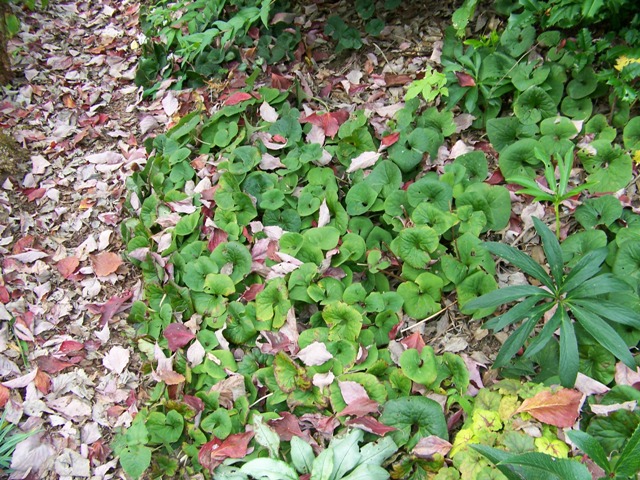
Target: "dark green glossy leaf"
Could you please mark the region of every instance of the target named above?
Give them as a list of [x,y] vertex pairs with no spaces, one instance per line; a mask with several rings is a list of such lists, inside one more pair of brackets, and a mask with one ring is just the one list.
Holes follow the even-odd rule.
[[537,232],[540,236],[543,243],[543,248],[553,276],[557,285],[561,285],[564,276],[563,267],[563,258],[561,248],[557,238],[545,224],[541,220],[536,217],[533,217],[534,226]]
[[502,243],[492,242],[488,242],[484,244],[489,251],[494,254],[499,256],[538,280],[550,289],[555,290],[554,282],[544,269],[529,256],[513,247]]
[[575,305],[571,305],[571,310],[582,327],[599,343],[630,368],[634,370],[636,369],[635,361],[623,339],[619,336],[617,332],[601,318],[595,314],[585,309],[583,309]]
[[529,285],[519,285],[515,286],[508,286],[498,290],[493,291],[469,302],[465,304],[465,309],[470,310],[495,307],[524,297],[535,296],[541,300],[544,298],[552,298],[552,295],[547,291],[541,288]]
[[558,370],[562,385],[566,387],[573,387],[576,379],[579,367],[579,357],[577,341],[574,328],[571,321],[564,310],[560,309],[561,314],[560,335],[560,360]]

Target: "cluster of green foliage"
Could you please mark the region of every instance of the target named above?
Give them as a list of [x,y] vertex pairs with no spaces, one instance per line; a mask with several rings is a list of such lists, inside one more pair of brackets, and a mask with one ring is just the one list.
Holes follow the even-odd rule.
[[[188,113],[169,131],[147,142],[149,162],[128,180],[133,216],[121,228],[130,258],[143,271],[144,295],[130,311],[148,371],[158,370],[170,351],[179,391],[160,382],[130,428],[119,436],[113,446],[129,476],[208,472],[198,455],[210,439],[223,440],[253,427],[255,450],[241,460],[226,460],[214,471],[215,478],[294,478],[303,473],[313,478],[482,478],[584,478],[586,469],[576,461],[554,459],[569,452],[551,427],[535,442],[514,429],[509,416],[518,402],[550,383],[573,386],[579,371],[605,384],[613,385],[616,358],[633,369],[637,363],[630,351],[640,340],[640,218],[611,194],[629,184],[640,146],[640,119],[630,117],[636,99],[633,87],[639,72],[637,18],[626,28],[599,37],[597,28],[633,6],[627,1],[556,0],[498,1],[494,7],[508,17],[504,31],[459,42],[478,2],[467,0],[454,15],[443,48],[443,73],[431,70],[409,87],[405,105],[388,124],[389,145],[374,136],[364,113],[324,112],[326,120],[342,124],[323,146],[304,140],[312,125],[302,119],[292,92],[265,87],[232,94],[215,114]],[[166,5],[147,14],[146,34],[162,41],[149,43],[137,77],[153,93],[158,77],[178,74],[178,86],[194,85],[213,74],[223,75],[228,61],[243,61],[240,47],[250,45],[249,28],[261,25],[258,57],[279,62],[299,41],[299,31],[268,24],[271,2],[197,2]],[[469,373],[462,358],[449,352],[437,356],[431,347],[409,348],[395,358],[388,348],[404,318],[420,321],[442,310],[446,298],[475,319],[487,318],[500,304],[518,303],[483,325],[497,332],[521,323],[502,347],[495,364],[505,378],[533,377],[538,386],[510,381],[468,397]],[[516,193],[553,206],[556,234],[539,219],[532,220],[547,259],[547,268],[513,247],[481,240],[486,233],[505,229],[511,216],[510,194],[505,186],[487,184],[488,162],[482,150],[459,156],[438,173],[423,168],[456,131],[453,111],[459,108],[474,115],[499,155],[499,168],[507,182],[523,187]],[[638,413],[621,410],[607,417],[588,414],[572,440],[612,477],[636,470]],[[298,436],[283,444],[268,423],[285,410],[297,417],[317,412],[340,420],[339,435],[317,456]],[[339,415],[348,406],[338,382],[355,382],[381,407],[380,425],[396,428],[379,441],[375,434],[349,429],[349,415]],[[455,438],[448,468],[441,457],[426,459],[412,453],[422,437],[450,438],[445,415],[462,407],[468,420]],[[361,48],[361,34],[339,17],[331,17],[325,30],[340,50]],[[525,273],[534,285],[497,288],[493,253]],[[586,197],[572,215],[579,226],[561,242],[563,204],[582,195]],[[369,34],[379,31],[375,3],[361,1],[355,7]],[[609,404],[637,399],[631,389],[614,386],[602,401]],[[242,392],[229,401],[215,387],[233,376]],[[298,352],[320,347],[323,354],[309,362]],[[585,170],[586,182],[576,184],[571,172],[577,165]],[[416,391],[445,395],[446,408],[421,394]],[[444,110],[420,103],[447,97]],[[180,449],[190,460],[179,466],[173,450]],[[191,161],[197,156],[208,159],[206,166]],[[473,449],[459,447],[464,442],[479,442]],[[166,62],[170,50],[179,67]],[[295,339],[281,332],[300,329]],[[335,378],[328,386],[313,380]],[[171,337],[181,327],[181,342]],[[492,410],[495,422],[483,422]]]

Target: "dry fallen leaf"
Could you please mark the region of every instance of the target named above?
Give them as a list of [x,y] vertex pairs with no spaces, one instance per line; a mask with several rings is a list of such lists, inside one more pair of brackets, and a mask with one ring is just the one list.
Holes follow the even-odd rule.
[[72,256],[61,259],[56,265],[58,270],[63,277],[67,279],[71,276],[79,265],[80,262],[78,258],[73,256]]
[[555,392],[546,390],[530,398],[525,400],[515,413],[520,413],[524,412],[528,413],[541,422],[563,428],[567,428],[574,425],[579,415],[583,398],[583,394],[576,390],[563,388]]
[[122,263],[122,259],[118,254],[111,252],[104,252],[91,257],[91,261],[94,272],[98,277],[102,277],[107,276],[115,272]]

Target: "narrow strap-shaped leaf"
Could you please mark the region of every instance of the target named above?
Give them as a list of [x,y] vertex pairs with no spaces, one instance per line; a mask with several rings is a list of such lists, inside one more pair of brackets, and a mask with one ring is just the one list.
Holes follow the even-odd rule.
[[549,293],[541,288],[529,285],[519,285],[515,286],[510,286],[490,292],[470,301],[465,304],[465,310],[473,310],[485,308],[493,308],[498,306],[521,298],[535,295],[541,298],[548,298],[552,296]]
[[584,308],[601,317],[603,317],[614,322],[640,329],[640,313],[622,305],[617,304],[613,302],[605,300],[576,299],[571,302]]
[[540,236],[543,244],[543,248],[553,277],[557,285],[561,285],[562,283],[564,273],[563,270],[564,263],[560,245],[555,235],[541,220],[536,217],[532,217],[535,229]]
[[627,441],[623,451],[616,465],[615,472],[619,476],[632,478],[635,475],[640,471],[640,425],[638,425],[631,437]]
[[605,260],[608,253],[608,249],[604,248],[594,250],[590,251],[579,260],[569,274],[565,278],[560,290],[561,293],[568,292],[582,284],[585,281],[591,278],[599,272],[602,264]]
[[494,367],[501,367],[507,364],[515,355],[529,337],[542,313],[532,316],[521,325],[515,331],[505,342],[501,348],[494,363]]
[[594,339],[631,369],[634,370],[638,367],[625,342],[619,335],[607,322],[597,315],[576,305],[571,305],[570,308],[576,318],[584,328]]
[[592,278],[582,283],[579,287],[567,292],[567,299],[584,298],[592,298],[598,295],[628,291],[630,287],[627,283],[613,275],[608,273],[605,273]]
[[513,247],[501,243],[493,242],[487,242],[483,245],[492,253],[506,260],[527,274],[535,278],[552,291],[556,290],[553,280],[542,267],[529,256]]
[[564,158],[558,155],[558,167],[560,180],[559,183],[559,191],[558,193],[562,196],[564,196],[569,182],[570,174],[573,163],[573,148],[571,148],[566,154]]
[[[531,342],[528,346],[524,354],[524,358],[530,358],[543,349],[553,336],[554,332],[560,327],[561,319],[562,319],[561,308],[557,308],[553,315],[538,334]],[[549,310],[553,305],[553,303],[549,303]]]
[[592,459],[595,463],[603,469],[607,475],[611,472],[611,467],[607,456],[601,444],[593,437],[587,433],[579,430],[568,430],[566,433],[570,440]]
[[561,315],[561,321],[559,371],[559,375],[562,385],[566,387],[573,387],[576,380],[579,367],[579,357],[577,341],[573,325],[566,313],[564,309],[560,309]]
[[532,296],[527,298],[513,307],[505,313],[494,318],[486,322],[482,327],[486,329],[491,329],[495,332],[499,331],[511,324],[519,321],[529,316],[531,310],[541,299],[537,296]]

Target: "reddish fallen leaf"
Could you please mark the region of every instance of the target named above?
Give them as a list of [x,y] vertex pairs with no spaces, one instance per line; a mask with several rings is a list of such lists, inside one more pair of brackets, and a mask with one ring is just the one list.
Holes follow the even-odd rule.
[[227,232],[219,228],[215,228],[207,246],[208,249],[211,253],[219,245],[227,241],[228,236]]
[[381,139],[381,147],[388,147],[394,144],[398,141],[400,134],[400,132],[395,132],[385,136]]
[[120,295],[115,295],[103,304],[87,304],[86,308],[92,313],[101,315],[100,322],[100,326],[104,326],[110,321],[115,314],[120,313],[130,307],[130,305],[124,305],[126,301],[132,297],[133,293],[131,291],[127,291]]
[[76,107],[76,103],[69,93],[67,93],[62,96],[62,101],[65,107],[70,108],[70,109]]
[[379,407],[379,403],[371,399],[366,398],[361,398],[351,403],[340,412],[336,415],[341,416],[354,416],[359,417],[367,415],[371,413],[377,412]]
[[265,284],[251,284],[245,291],[240,298],[242,300],[248,302],[255,300],[257,294],[261,292],[265,288]]
[[63,277],[63,278],[67,279],[74,273],[78,266],[79,266],[80,262],[78,258],[73,256],[72,256],[61,259],[56,265],[59,272]]
[[425,344],[422,335],[418,332],[414,332],[414,333],[400,341],[407,349],[415,348],[420,354]]
[[9,292],[4,285],[0,285],[0,303],[6,304],[10,301],[11,297]]
[[60,345],[58,349],[59,352],[65,354],[81,352],[84,348],[84,343],[72,340],[64,340]]
[[63,361],[54,357],[50,355],[44,355],[46,356],[41,356],[36,359],[36,362],[39,368],[45,372],[51,374],[55,374],[65,369],[76,365],[69,362]]
[[193,396],[189,395],[185,395],[182,400],[185,404],[192,408],[197,414],[203,411],[205,407],[203,400],[198,397]]
[[189,343],[195,336],[187,327],[179,323],[171,323],[164,330],[163,335],[167,340],[169,349],[173,352]]
[[281,90],[286,90],[290,88],[292,84],[292,81],[284,76],[272,73],[271,80],[272,87]]
[[202,446],[198,455],[198,459],[201,465],[212,473],[226,458],[243,458],[247,455],[249,443],[254,436],[254,432],[246,432],[229,435],[225,440],[221,440],[216,437]]
[[408,75],[404,75],[386,74],[384,77],[385,84],[389,87],[396,86],[403,86],[413,81],[412,77]]
[[505,180],[503,176],[500,172],[496,170],[486,181],[489,185],[493,185],[502,184]]
[[334,431],[340,424],[339,420],[333,416],[326,416],[319,413],[315,413],[311,414],[305,414],[300,417],[300,421],[304,424],[308,424],[314,428],[320,433],[327,435],[332,435]]
[[46,189],[42,188],[26,188],[22,190],[22,192],[27,198],[29,202],[31,202],[35,200],[43,197],[46,192]]
[[476,83],[474,78],[470,75],[466,73],[462,72],[455,72],[455,74],[457,78],[460,85],[460,86],[465,87],[471,87],[476,86]]
[[344,424],[356,427],[368,432],[376,435],[383,436],[387,433],[391,432],[396,430],[396,428],[385,425],[380,422],[369,416],[364,417],[360,417],[349,420]]
[[42,394],[46,395],[50,393],[51,387],[51,380],[49,376],[44,372],[38,369],[37,374],[35,378],[34,383],[36,387]]
[[108,446],[104,444],[102,439],[100,439],[95,442],[89,446],[88,451],[88,458],[92,463],[94,459],[100,464],[104,464],[111,451],[111,450]]
[[12,249],[12,254],[19,254],[33,248],[35,241],[34,237],[30,235],[26,235],[26,236],[17,240]]
[[349,118],[349,113],[345,110],[337,110],[339,111],[318,115],[316,112],[300,119],[300,123],[310,123],[323,128],[326,136],[333,138],[337,133],[341,124],[342,124]]
[[225,99],[223,103],[227,106],[235,105],[242,102],[254,98],[249,93],[243,92],[236,92],[231,95]]
[[525,399],[521,406],[517,409],[515,413],[527,412],[541,422],[561,428],[567,428],[574,425],[579,415],[583,398],[583,394],[577,390],[564,388],[556,392],[552,392],[548,390],[543,391],[531,398]]
[[430,435],[430,436],[421,438],[413,449],[412,453],[418,457],[429,460],[433,459],[435,454],[439,454],[443,456],[447,455],[452,448],[452,444],[445,440],[435,435]]
[[300,427],[298,418],[294,415],[288,412],[279,412],[280,418],[274,419],[267,422],[269,426],[273,428],[282,441],[290,441],[294,435],[301,438],[310,437],[308,430],[303,433]]
[[91,257],[91,261],[95,275],[101,277],[107,276],[115,272],[122,263],[122,258],[118,254],[111,252],[104,252]]
[[287,143],[287,139],[281,135],[277,134],[272,137],[272,139],[273,141],[278,143],[285,144]]
[[0,408],[4,408],[9,399],[10,395],[10,389],[0,384]]

